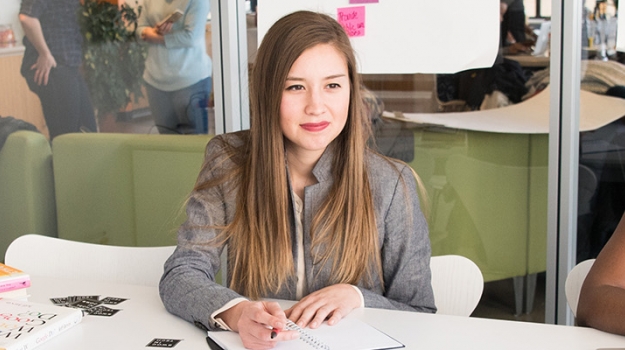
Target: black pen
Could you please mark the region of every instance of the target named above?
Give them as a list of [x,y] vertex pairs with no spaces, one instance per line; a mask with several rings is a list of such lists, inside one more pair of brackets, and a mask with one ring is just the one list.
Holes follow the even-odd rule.
[[274,339],[278,334],[280,330],[274,327],[273,329],[272,327],[271,338],[272,339]]
[[226,350],[223,348],[219,345],[213,340],[209,337],[211,336],[207,336],[206,339],[207,342],[210,349],[213,350]]

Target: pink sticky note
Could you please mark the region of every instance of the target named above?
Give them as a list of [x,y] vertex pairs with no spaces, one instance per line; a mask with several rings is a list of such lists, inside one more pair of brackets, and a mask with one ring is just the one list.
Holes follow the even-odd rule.
[[379,3],[379,0],[350,0],[349,3],[352,4],[372,3]]
[[351,37],[359,37],[365,35],[365,6],[359,6],[355,7],[337,8],[337,21],[343,26],[347,33]]

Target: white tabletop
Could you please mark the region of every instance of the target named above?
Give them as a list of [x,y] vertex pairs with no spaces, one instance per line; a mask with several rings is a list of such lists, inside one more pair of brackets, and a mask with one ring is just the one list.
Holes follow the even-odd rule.
[[[155,287],[120,285],[46,278],[31,276],[30,301],[49,303],[51,298],[78,295],[96,295],[129,299],[118,305],[110,307],[122,309],[112,317],[86,316],[80,324],[37,348],[43,350],[91,349],[96,350],[152,349],[145,346],[155,338],[182,339],[173,349],[208,349],[205,339],[206,333],[193,325],[169,313],[164,309]],[[571,350],[578,349],[625,348],[625,337],[611,334],[587,328],[487,319],[425,314],[377,309],[359,309],[347,316],[359,318],[405,344],[407,349],[563,349]]]
[[111,317],[95,316],[86,315],[81,322],[73,328],[41,345],[36,349],[47,350],[96,350],[155,349],[145,346],[155,338],[176,339],[183,339],[173,349],[177,350],[190,349],[208,349],[205,338],[206,332],[183,320],[167,312],[161,301],[156,287],[151,287],[128,285],[119,285],[95,282],[87,282],[71,280],[63,280],[31,276],[31,286],[29,290],[29,301],[44,303],[51,303],[50,298],[76,296],[98,295],[102,298],[107,297],[116,297],[129,299],[117,305],[111,305],[107,307],[121,310]]

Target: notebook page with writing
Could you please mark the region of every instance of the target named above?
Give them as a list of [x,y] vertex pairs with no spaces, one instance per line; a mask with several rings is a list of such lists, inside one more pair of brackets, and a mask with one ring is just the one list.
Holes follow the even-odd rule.
[[[329,326],[325,323],[316,329],[312,329],[306,328],[304,331],[321,342],[326,345],[332,350],[375,350],[404,348],[403,344],[364,322],[354,318],[347,318],[342,320],[337,324],[333,326]],[[243,350],[245,349],[237,333],[224,331],[209,331],[208,336],[224,349],[229,350]],[[283,342],[279,342],[274,349],[305,350],[315,349],[315,347],[308,344],[303,340],[304,335],[301,335],[299,339]]]

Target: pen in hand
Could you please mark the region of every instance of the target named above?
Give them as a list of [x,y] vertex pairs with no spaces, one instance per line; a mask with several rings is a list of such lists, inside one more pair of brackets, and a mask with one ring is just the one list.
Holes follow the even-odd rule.
[[276,338],[280,330],[276,328],[272,328],[272,331],[270,336],[272,340],[273,339]]

